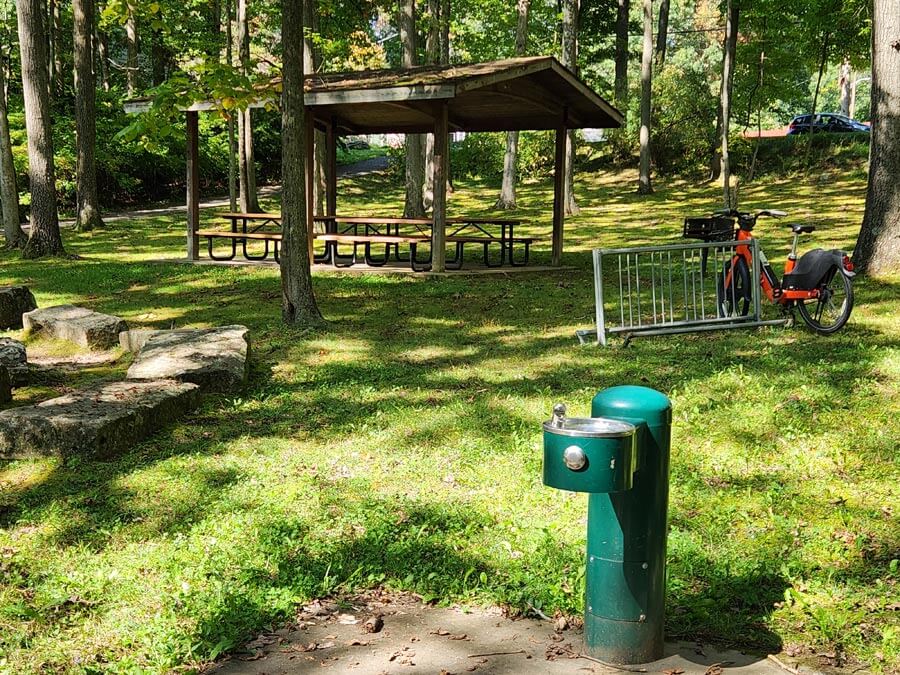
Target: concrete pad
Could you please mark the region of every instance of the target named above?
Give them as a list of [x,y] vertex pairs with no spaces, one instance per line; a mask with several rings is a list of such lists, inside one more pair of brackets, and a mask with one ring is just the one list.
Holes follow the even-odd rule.
[[[654,663],[618,668],[610,667],[581,656],[581,630],[565,628],[558,631],[556,623],[531,619],[510,620],[499,610],[444,608],[429,607],[407,596],[380,595],[352,600],[349,607],[326,602],[307,606],[291,624],[273,633],[262,633],[222,664],[206,672],[221,675],[271,675],[332,672],[364,675],[438,673],[509,675],[582,675],[589,673],[620,673],[624,671],[700,675],[717,671],[727,675],[785,675],[783,671],[764,656],[753,656],[734,651],[720,651],[693,643],[668,643],[665,658]],[[378,633],[366,633],[365,622],[374,615],[382,615],[383,627]],[[721,670],[709,669],[717,663]]]
[[223,327],[207,329],[182,329],[158,332],[147,339],[128,370],[126,378],[132,380],[172,379],[197,384],[205,391],[228,392],[243,386],[247,379],[249,360],[249,331],[245,326],[232,325]]
[[108,383],[72,393],[34,405],[15,408],[0,412],[0,458],[15,458],[33,456],[55,456],[88,455],[107,457],[126,450],[158,429],[196,407],[199,400],[199,388],[195,385],[167,380],[148,382],[122,382]]
[[108,349],[118,344],[120,332],[127,330],[128,326],[125,321],[118,317],[94,312],[88,309],[71,305],[62,305],[43,309],[34,310],[23,315],[22,319],[24,328],[33,333],[41,333],[47,336],[71,341],[85,348]]
[[28,370],[27,355],[25,345],[19,341],[8,338],[0,338],[0,367],[4,367],[8,370],[13,386],[23,386],[27,380]]
[[22,315],[37,308],[34,296],[26,286],[10,286],[8,287],[0,287],[0,329],[22,328]]

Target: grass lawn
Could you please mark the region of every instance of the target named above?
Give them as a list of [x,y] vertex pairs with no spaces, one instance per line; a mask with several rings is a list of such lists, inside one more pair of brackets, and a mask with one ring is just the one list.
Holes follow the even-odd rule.
[[[242,395],[210,397],[199,411],[113,461],[20,461],[0,463],[0,672],[157,672],[198,667],[265,627],[291,616],[299,602],[349,589],[379,586],[412,591],[437,602],[501,603],[515,610],[582,612],[586,498],[541,486],[541,423],[559,400],[583,416],[596,390],[625,382],[657,387],[673,399],[674,415],[666,635],[752,649],[800,652],[885,673],[900,670],[900,469],[897,450],[900,433],[900,278],[857,283],[857,305],[847,328],[827,339],[797,327],[636,340],[629,348],[579,348],[573,334],[593,321],[590,247],[678,241],[682,216],[716,207],[718,188],[659,181],[654,197],[638,199],[635,174],[598,172],[579,177],[582,214],[567,225],[567,271],[434,279],[377,275],[322,275],[315,277],[318,301],[331,326],[314,335],[281,325],[278,270],[160,264],[152,259],[183,256],[183,221],[177,215],[117,223],[89,234],[66,233],[68,250],[82,259],[27,262],[0,252],[0,284],[27,283],[42,306],[70,302],[121,315],[134,327],[205,326],[240,322],[252,328],[252,382]],[[820,227],[805,244],[851,248],[863,210],[864,176],[772,180],[743,189],[743,207],[776,206]],[[403,202],[398,186],[372,176],[340,182],[339,210],[396,216]],[[94,365],[75,375],[61,373],[16,393],[16,405],[86,382],[122,375],[129,358],[122,355],[113,365]],[[522,187],[520,198],[531,234],[549,237],[551,186],[546,182]],[[460,181],[450,199],[450,214],[478,211],[495,200],[496,187]],[[788,230],[763,221],[757,231],[777,269],[789,248]],[[549,262],[549,240],[534,255],[538,263]],[[35,341],[33,352],[65,349]]]

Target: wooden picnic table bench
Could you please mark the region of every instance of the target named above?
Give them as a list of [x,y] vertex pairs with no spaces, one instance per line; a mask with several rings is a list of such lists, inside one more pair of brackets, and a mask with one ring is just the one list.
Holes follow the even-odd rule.
[[[425,260],[418,260],[418,248],[423,244],[430,244],[432,220],[427,218],[404,218],[373,216],[316,216],[314,221],[326,224],[326,232],[313,235],[315,240],[325,242],[325,252],[314,256],[315,262],[347,267],[358,263],[358,247],[363,247],[365,264],[378,267],[385,265],[392,256],[400,262],[409,262],[413,270],[422,272],[431,268],[431,252]],[[479,245],[483,247],[483,263],[489,267],[502,266],[508,260],[513,267],[527,265],[534,237],[514,237],[514,228],[522,222],[516,219],[463,216],[446,219],[447,223],[458,227],[447,232],[446,243],[455,245],[455,256],[446,262],[449,269],[462,268],[465,244]],[[278,262],[282,232],[263,229],[267,226],[281,228],[281,214],[265,213],[226,213],[216,214],[230,223],[230,230],[198,230],[196,235],[207,238],[209,258],[222,261],[231,260],[237,255],[237,247],[240,242],[244,257],[249,260],[265,260],[271,253]],[[218,257],[213,250],[213,240],[228,240],[231,244],[230,254]],[[248,242],[260,241],[265,245],[262,254],[253,254],[248,249]],[[490,246],[500,245],[499,263],[490,259]],[[524,258],[516,262],[513,249],[516,245],[524,247]],[[340,255],[339,244],[353,245],[352,255]],[[372,245],[385,245],[384,254],[376,257],[372,253]],[[499,236],[488,230],[487,226],[500,226]],[[400,245],[409,247],[408,255],[401,254]],[[401,227],[415,230],[401,233]]]
[[[391,254],[391,248],[396,261],[409,262],[415,271],[430,269],[430,254],[428,261],[417,261],[413,249],[425,241],[430,241],[432,220],[427,218],[409,218],[354,216],[317,216],[315,220],[326,224],[327,234],[339,234],[356,238],[333,239],[319,234],[316,238],[331,243],[324,256],[319,257],[338,266],[349,266],[357,262],[356,248],[359,244],[365,247],[365,261],[367,265],[378,266],[385,265]],[[527,266],[534,237],[515,237],[514,228],[522,222],[517,219],[470,216],[447,218],[447,224],[458,226],[447,233],[446,241],[455,245],[457,255],[446,263],[449,269],[459,269],[463,263],[465,243],[483,246],[483,263],[489,267],[502,266],[508,260],[511,266]],[[400,253],[400,244],[411,244],[405,240],[377,240],[379,236],[414,237],[415,241],[408,259]],[[375,259],[371,253],[371,243],[385,243],[385,255]],[[353,255],[340,255],[336,246],[340,243],[350,243],[354,245]],[[490,247],[498,244],[500,248],[500,262],[491,262]],[[523,245],[525,255],[520,262],[515,259],[514,250],[515,245]],[[401,226],[412,226],[418,233],[407,235],[401,233]],[[500,226],[500,236],[487,230],[486,226]],[[467,229],[475,229],[472,234],[464,234]]]

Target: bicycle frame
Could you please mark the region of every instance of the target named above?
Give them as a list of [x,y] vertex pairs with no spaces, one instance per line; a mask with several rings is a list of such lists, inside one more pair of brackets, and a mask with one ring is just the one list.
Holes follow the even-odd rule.
[[[805,300],[819,298],[819,289],[805,290],[782,289],[781,283],[766,257],[761,248],[757,247],[759,252],[760,272],[759,283],[769,301],[775,304],[788,305],[797,300]],[[729,287],[732,282],[733,271],[738,258],[743,258],[749,270],[753,270],[753,260],[750,245],[738,245],[730,267],[725,276],[725,288]],[[799,233],[795,233],[791,252],[785,262],[784,275],[790,274],[796,265],[797,255],[796,255]],[[752,232],[742,228],[737,231],[736,241],[749,241],[754,239]]]

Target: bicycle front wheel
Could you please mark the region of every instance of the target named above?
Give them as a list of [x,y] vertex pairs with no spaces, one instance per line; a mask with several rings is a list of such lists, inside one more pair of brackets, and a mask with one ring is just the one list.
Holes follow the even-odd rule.
[[717,313],[720,318],[731,317],[747,316],[751,304],[750,273],[745,260],[741,257],[737,257],[733,260],[729,260],[725,263],[717,281],[716,295],[717,301]]
[[819,297],[804,301],[799,299],[796,304],[800,314],[806,324],[815,332],[822,335],[832,334],[845,325],[849,318],[853,307],[854,299],[851,280],[834,266],[825,280],[819,287]]

